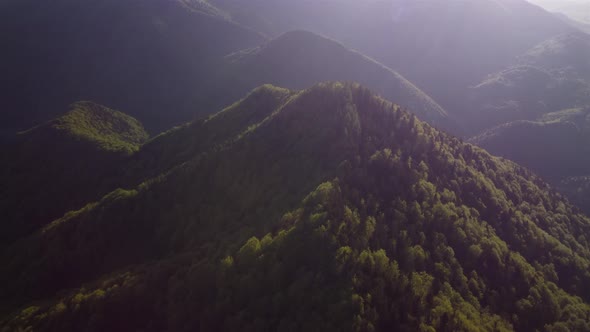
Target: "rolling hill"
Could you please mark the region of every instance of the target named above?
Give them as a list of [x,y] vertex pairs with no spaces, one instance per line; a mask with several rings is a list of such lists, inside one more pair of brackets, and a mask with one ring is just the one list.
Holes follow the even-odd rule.
[[59,117],[44,124],[18,134],[2,150],[2,164],[0,168],[0,180],[3,184],[0,190],[0,209],[3,231],[0,237],[0,247],[4,247],[17,237],[27,234],[61,216],[67,211],[80,208],[90,200],[97,199],[112,190],[109,178],[115,176],[120,163],[131,156],[149,137],[138,121],[124,114],[90,102],[78,102],[71,105],[69,111]]
[[218,70],[223,56],[234,51],[260,44],[264,39],[260,34],[231,22],[221,11],[202,0],[59,0],[48,2],[33,0],[5,0],[0,3],[0,36],[3,40],[1,68],[3,77],[0,87],[1,130],[15,132],[49,120],[75,100],[95,100],[126,112],[142,121],[148,130],[156,133],[210,112],[204,104],[201,108],[198,99],[212,88],[211,78]]
[[119,188],[79,210],[70,212],[35,233],[0,251],[0,299],[0,331],[28,330],[193,331],[327,330],[340,331],[535,331],[588,330],[590,266],[589,220],[528,170],[439,131],[417,119],[414,115],[354,84],[325,83],[297,92],[265,85],[217,115],[174,129],[151,140],[132,155],[138,173],[154,171],[141,185]]
[[590,56],[590,35],[580,32],[559,35],[541,43],[530,50],[520,57],[520,61],[533,66],[555,70],[559,70],[570,76],[581,78],[586,78],[590,77],[590,61],[588,60]]

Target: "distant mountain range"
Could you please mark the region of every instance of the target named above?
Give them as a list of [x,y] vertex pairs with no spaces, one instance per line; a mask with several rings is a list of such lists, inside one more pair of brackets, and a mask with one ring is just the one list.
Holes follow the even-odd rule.
[[132,115],[141,119],[153,134],[193,118],[200,111],[195,111],[200,90],[210,91],[210,78],[218,70],[220,58],[233,51],[257,45],[265,40],[260,34],[229,21],[201,1],[127,0],[113,0],[94,1],[86,0],[58,0],[47,3],[34,0],[6,0],[0,3],[0,35],[3,41],[3,59],[0,65],[4,77],[0,86],[0,108],[2,115],[1,128],[15,132],[50,119],[76,100],[95,100],[118,109],[124,109]]
[[[291,87],[302,88],[317,82],[333,80],[357,81],[366,84],[388,98],[395,99],[419,113],[426,120],[449,127],[446,112],[432,99],[394,71],[331,40],[303,32],[289,34],[269,43],[265,50],[274,50],[260,55],[266,58],[273,57],[272,61],[265,62],[259,61],[260,73],[252,73],[250,65],[235,66],[235,58],[229,62],[224,57],[247,46],[255,47],[265,40],[262,36],[229,20],[226,13],[203,1],[129,1],[77,2],[60,0],[39,14],[29,16],[27,21],[12,19],[22,12],[33,11],[37,1],[4,2],[5,9],[4,31],[19,31],[20,35],[11,33],[7,47],[7,85],[3,90],[8,93],[2,100],[4,112],[3,130],[9,132],[27,128],[36,122],[41,122],[56,114],[73,100],[92,99],[125,110],[142,121],[153,134],[179,123],[209,114],[242,96],[259,84],[274,83]],[[60,12],[77,13],[61,19]],[[53,28],[26,30],[25,26]],[[297,58],[290,50],[294,48],[300,49]],[[242,59],[242,63],[255,61],[253,53],[250,60]]]
[[583,107],[590,104],[590,35],[580,32],[575,32],[554,37],[543,42],[522,54],[514,64],[499,72],[488,76],[485,80],[473,87],[469,95],[471,106],[471,111],[461,118],[464,122],[473,124],[472,133],[490,126],[516,120],[532,120],[544,114],[574,107]]
[[519,57],[519,63],[487,78],[484,82],[473,88],[472,101],[477,106],[473,107],[472,119],[460,118],[466,122],[473,124],[472,133],[495,124],[496,125],[471,140],[493,153],[507,157],[538,172],[563,191],[584,210],[590,211],[590,204],[584,196],[587,192],[585,182],[581,180],[590,174],[590,165],[587,148],[590,139],[587,115],[590,106],[590,35],[579,32],[571,34],[561,35],[543,42]]
[[0,331],[498,331],[590,331],[590,147],[590,35],[583,33],[583,25],[521,0],[299,0],[53,0],[0,0],[0,36],[3,42],[0,66],[0,216]]
[[534,121],[516,121],[496,127],[476,137],[473,141],[487,150],[495,154],[499,154],[516,161],[521,164],[536,170],[549,177],[559,177],[567,175],[585,175],[590,169],[590,145],[582,143],[590,140],[590,108],[583,109],[573,109],[547,114]]
[[522,0],[482,0],[466,1],[462,0],[442,1],[376,0],[372,1],[340,0],[309,1],[261,0],[250,1],[246,7],[238,0],[213,0],[214,4],[228,12],[234,20],[272,36],[296,29],[305,29],[326,35],[368,55],[402,74],[449,110],[457,109],[467,88],[485,75],[509,64],[513,58],[546,39],[562,33],[573,32],[574,28],[540,8]]
[[[130,0],[102,2],[61,0],[39,7],[36,0],[7,0],[2,3],[1,31],[5,32],[5,60],[2,64],[6,79],[2,89],[3,131],[18,131],[49,119],[74,100],[94,100],[128,112],[142,121],[151,133],[156,133],[193,118],[208,114],[246,93],[247,89],[230,94],[219,91],[228,83],[218,78],[219,73],[225,71],[222,57],[242,49],[257,46],[265,41],[264,35],[275,37],[294,29],[303,29],[330,37],[373,58],[402,75],[453,114],[464,108],[463,101],[467,88],[485,75],[510,64],[514,57],[546,39],[575,29],[561,20],[524,1],[500,1],[478,0],[465,4],[457,0],[440,4],[434,1],[412,2],[398,0],[361,2],[349,0],[344,1],[298,2],[256,0],[244,5],[233,0],[199,1]],[[353,81],[357,77],[343,77]]]
[[449,127],[451,122],[446,111],[430,97],[396,72],[373,60],[336,42],[305,31],[294,31],[285,34],[257,48],[242,51],[225,57],[231,65],[231,83],[240,84],[251,89],[263,83],[269,83],[296,89],[301,89],[311,85],[315,82],[330,81],[351,81],[358,82],[367,86],[387,99],[396,101],[414,112],[422,119],[430,123]]

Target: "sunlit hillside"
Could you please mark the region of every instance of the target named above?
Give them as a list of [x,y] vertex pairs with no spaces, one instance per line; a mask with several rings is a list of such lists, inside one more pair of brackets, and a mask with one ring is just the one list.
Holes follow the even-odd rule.
[[298,331],[371,332],[590,332],[590,16],[589,0],[0,0],[0,332],[294,332]]

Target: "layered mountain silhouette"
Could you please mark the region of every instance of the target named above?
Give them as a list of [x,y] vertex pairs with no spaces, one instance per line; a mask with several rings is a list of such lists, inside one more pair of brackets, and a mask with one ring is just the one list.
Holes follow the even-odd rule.
[[571,108],[584,107],[590,104],[590,65],[587,60],[590,56],[590,35],[580,32],[557,36],[545,41],[520,56],[515,64],[497,73],[488,76],[484,81],[473,87],[468,99],[471,106],[469,111],[460,119],[465,123],[471,123],[472,134],[478,130],[516,120],[534,120],[545,114]]
[[577,32],[557,36],[538,45],[519,57],[518,64],[488,77],[484,82],[473,88],[472,100],[477,106],[473,107],[472,118],[466,117],[460,118],[467,123],[472,123],[472,134],[483,128],[493,126],[471,140],[493,153],[507,157],[538,172],[586,211],[590,211],[586,196],[587,192],[586,176],[590,173],[590,165],[587,159],[588,125],[588,107],[590,103],[590,35]]
[[590,221],[535,175],[523,168],[437,130],[402,109],[355,84],[326,83],[298,92],[265,85],[220,113],[169,131],[151,140],[119,165],[135,165],[135,174],[147,174],[140,185],[130,186],[114,184],[112,192],[20,239],[0,252],[3,330],[187,330],[330,330],[475,331],[588,330],[590,245],[585,235],[590,229]]
[[590,35],[584,33],[576,32],[574,33],[560,35],[550,39],[534,47],[521,57],[521,61],[530,65],[555,70],[561,70],[565,74],[573,77],[586,78],[590,75],[590,65],[588,62],[588,55],[590,55]]
[[0,5],[0,32],[3,41],[2,82],[0,86],[0,107],[2,114],[1,129],[14,132],[51,119],[76,100],[94,100],[118,109],[123,109],[143,122],[149,130],[156,133],[191,119],[205,111],[197,109],[202,96],[212,89],[211,78],[218,69],[223,56],[231,52],[260,44],[264,39],[260,34],[231,22],[218,10],[202,1],[190,0],[111,0],[97,1],[59,0],[45,3],[34,0],[5,0]]
[[[265,41],[264,35],[275,37],[294,29],[304,29],[327,36],[374,59],[401,74],[411,82],[396,83],[404,90],[413,90],[415,85],[437,102],[422,97],[418,108],[413,102],[406,105],[428,121],[440,111],[438,104],[448,111],[461,116],[474,108],[472,104],[465,104],[467,88],[488,74],[513,64],[513,58],[546,39],[577,30],[555,16],[522,0],[490,0],[438,2],[434,1],[337,1],[305,2],[255,0],[246,4],[230,0],[203,1],[159,0],[139,1],[133,0],[92,2],[61,0],[40,7],[35,0],[22,1],[10,0],[2,4],[2,30],[6,39],[4,68],[7,78],[2,88],[3,132],[15,132],[50,119],[74,100],[94,100],[128,112],[142,121],[151,133],[157,133],[182,122],[211,113],[245,94],[257,85],[274,82],[282,86],[300,88],[316,82],[311,79],[360,81],[388,98],[392,98],[380,82],[406,79],[369,79],[375,77],[392,76],[389,69],[365,71],[365,61],[336,61],[337,56],[348,57],[334,48],[329,63],[318,60],[317,39],[300,37],[279,38],[273,43],[291,50],[306,42],[311,49],[306,58],[316,60],[315,68],[325,68],[324,75],[309,75],[307,79],[300,79],[298,75],[285,76],[280,80],[266,72],[268,82],[254,80],[240,88],[226,78],[229,70],[223,57],[234,52],[259,45]],[[328,75],[327,69],[335,70],[339,63],[348,65],[337,72],[355,75]],[[302,69],[303,64],[285,63],[281,67]],[[240,81],[251,79],[246,74],[234,73]],[[274,70],[269,63],[263,69]],[[398,101],[406,107],[404,98]],[[283,69],[282,76],[290,72]]]
[[[2,129],[8,138],[12,133],[50,119],[74,100],[84,99],[97,101],[128,112],[139,119],[153,134],[165,130],[176,124],[209,114],[239,98],[258,85],[272,83],[299,89],[320,81],[340,80],[355,81],[366,84],[387,98],[399,100],[401,104],[410,108],[426,120],[441,126],[450,127],[445,111],[435,101],[396,72],[329,39],[301,31],[289,33],[267,43],[252,54],[238,56],[234,52],[262,44],[265,39],[260,34],[231,21],[228,13],[206,2],[173,0],[80,2],[61,0],[40,8],[35,0],[3,2],[2,30],[6,33],[6,77],[2,102]],[[39,13],[16,20],[26,12]],[[252,72],[255,61],[260,72]]]
[[394,100],[411,110],[423,120],[433,124],[449,127],[451,123],[445,110],[426,94],[396,72],[373,60],[336,42],[306,31],[292,31],[284,34],[257,48],[245,50],[229,55],[225,58],[230,64],[232,86],[242,86],[250,90],[263,83],[268,83],[295,89],[302,89],[317,82],[332,81],[350,81],[360,83],[370,88],[388,100]]
[[228,12],[234,20],[272,36],[296,29],[303,29],[320,33],[358,50],[397,71],[421,88],[450,111],[462,108],[461,99],[467,88],[488,74],[511,64],[514,58],[539,43],[558,34],[571,32],[577,30],[553,15],[524,0],[457,0],[447,1],[421,0],[379,0],[371,1],[339,0],[311,1],[261,0],[249,1],[248,6],[237,0],[213,0],[214,4]]

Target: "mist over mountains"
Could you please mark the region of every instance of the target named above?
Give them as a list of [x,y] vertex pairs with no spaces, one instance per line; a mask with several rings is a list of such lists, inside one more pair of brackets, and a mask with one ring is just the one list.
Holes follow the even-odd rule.
[[[536,6],[524,1],[503,0],[499,1],[482,0],[472,1],[425,1],[389,0],[377,1],[329,0],[313,2],[301,1],[279,1],[257,0],[247,7],[239,5],[240,1],[222,0],[217,2],[243,24],[257,28],[271,35],[294,29],[304,29],[319,32],[363,52],[404,75],[447,108],[457,106],[455,100],[471,84],[483,76],[498,69],[529,48],[548,38],[574,30],[570,26]],[[256,21],[247,21],[244,17],[255,17]]]
[[558,1],[554,0],[532,0],[529,2],[536,4],[540,6],[551,12],[555,12],[567,15],[569,17],[579,22],[586,23],[590,23],[590,2],[583,0],[562,0]]
[[590,331],[590,150],[590,37],[580,16],[574,16],[573,2],[533,4],[523,0],[318,0],[101,0],[0,0],[0,35],[3,39],[0,88],[0,221],[0,331]]

